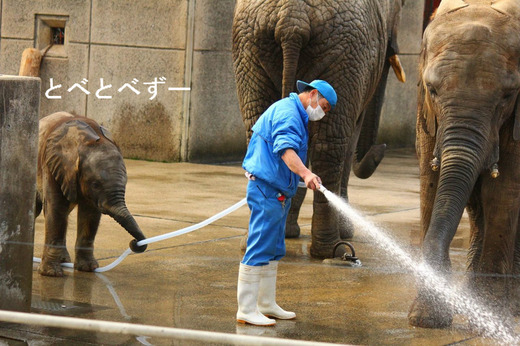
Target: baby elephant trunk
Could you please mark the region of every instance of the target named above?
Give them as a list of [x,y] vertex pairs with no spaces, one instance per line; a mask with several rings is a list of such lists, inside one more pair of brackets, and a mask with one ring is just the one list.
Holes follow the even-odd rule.
[[137,243],[139,241],[145,239],[145,237],[136,221],[129,211],[124,203],[107,209],[107,214],[111,216],[115,220],[131,235],[136,238],[130,242],[130,249],[135,252],[139,253],[146,251],[147,245],[138,246]]

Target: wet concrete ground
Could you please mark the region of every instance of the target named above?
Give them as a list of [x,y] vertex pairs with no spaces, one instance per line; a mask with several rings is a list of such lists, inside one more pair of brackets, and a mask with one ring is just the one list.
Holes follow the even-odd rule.
[[[337,343],[377,345],[495,345],[496,341],[480,337],[469,329],[462,316],[456,316],[453,328],[441,330],[416,328],[408,326],[407,313],[415,294],[414,279],[410,271],[399,267],[392,256],[392,251],[377,248],[367,236],[358,232],[351,241],[363,265],[357,268],[328,265],[309,256],[312,193],[308,193],[300,215],[301,238],[286,240],[287,255],[280,264],[278,280],[278,304],[298,314],[295,320],[278,322],[274,327],[245,326],[235,322],[237,273],[241,256],[239,244],[247,228],[249,210],[246,206],[202,229],[158,243],[150,244],[146,253],[129,256],[117,267],[103,274],[66,271],[63,278],[42,277],[37,273],[35,264],[33,274],[33,311],[55,315],[240,334]],[[240,165],[206,165],[183,163],[162,163],[128,160],[127,203],[147,237],[163,234],[200,222],[244,198],[247,183]],[[412,253],[417,253],[419,238],[419,186],[417,161],[412,150],[389,152],[372,178],[361,180],[353,176],[350,182],[350,203],[369,219],[382,227]],[[73,345],[103,344],[108,345],[183,345],[188,343],[160,338],[139,337],[0,323],[0,344]],[[107,216],[103,216],[95,245],[95,254],[101,266],[109,264],[126,249],[131,238],[118,224]],[[452,258],[456,281],[462,280],[468,242],[467,221],[463,220],[452,246]],[[35,255],[40,258],[43,246],[43,216],[36,220]],[[75,238],[75,211],[69,219],[68,247],[72,257]]]

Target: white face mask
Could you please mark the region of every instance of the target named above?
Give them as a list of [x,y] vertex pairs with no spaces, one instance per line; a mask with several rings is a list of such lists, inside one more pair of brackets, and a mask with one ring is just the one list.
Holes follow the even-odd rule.
[[318,121],[322,119],[325,115],[325,113],[319,104],[319,94],[317,94],[317,103],[318,103],[316,108],[312,108],[311,106],[311,102],[309,102],[309,106],[305,109],[308,115],[310,121]]

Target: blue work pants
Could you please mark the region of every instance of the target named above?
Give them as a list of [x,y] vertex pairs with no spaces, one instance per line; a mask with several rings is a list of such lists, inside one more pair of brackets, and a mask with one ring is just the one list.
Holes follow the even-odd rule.
[[254,180],[250,180],[247,187],[247,202],[251,212],[249,224],[249,231],[246,251],[242,261],[243,264],[254,266],[260,266],[267,265],[270,261],[279,260],[286,254],[285,241],[285,226],[287,217],[290,207],[291,200],[287,197],[284,202],[278,200],[279,192],[268,184],[258,179]]

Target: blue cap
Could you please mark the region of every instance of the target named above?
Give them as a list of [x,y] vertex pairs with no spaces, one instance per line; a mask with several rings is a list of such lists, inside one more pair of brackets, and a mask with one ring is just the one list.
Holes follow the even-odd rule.
[[330,84],[325,81],[321,80],[313,80],[310,84],[299,80],[297,82],[297,88],[300,93],[308,86],[318,90],[321,95],[328,101],[332,109],[334,108],[337,102],[337,97],[336,93],[334,89]]

